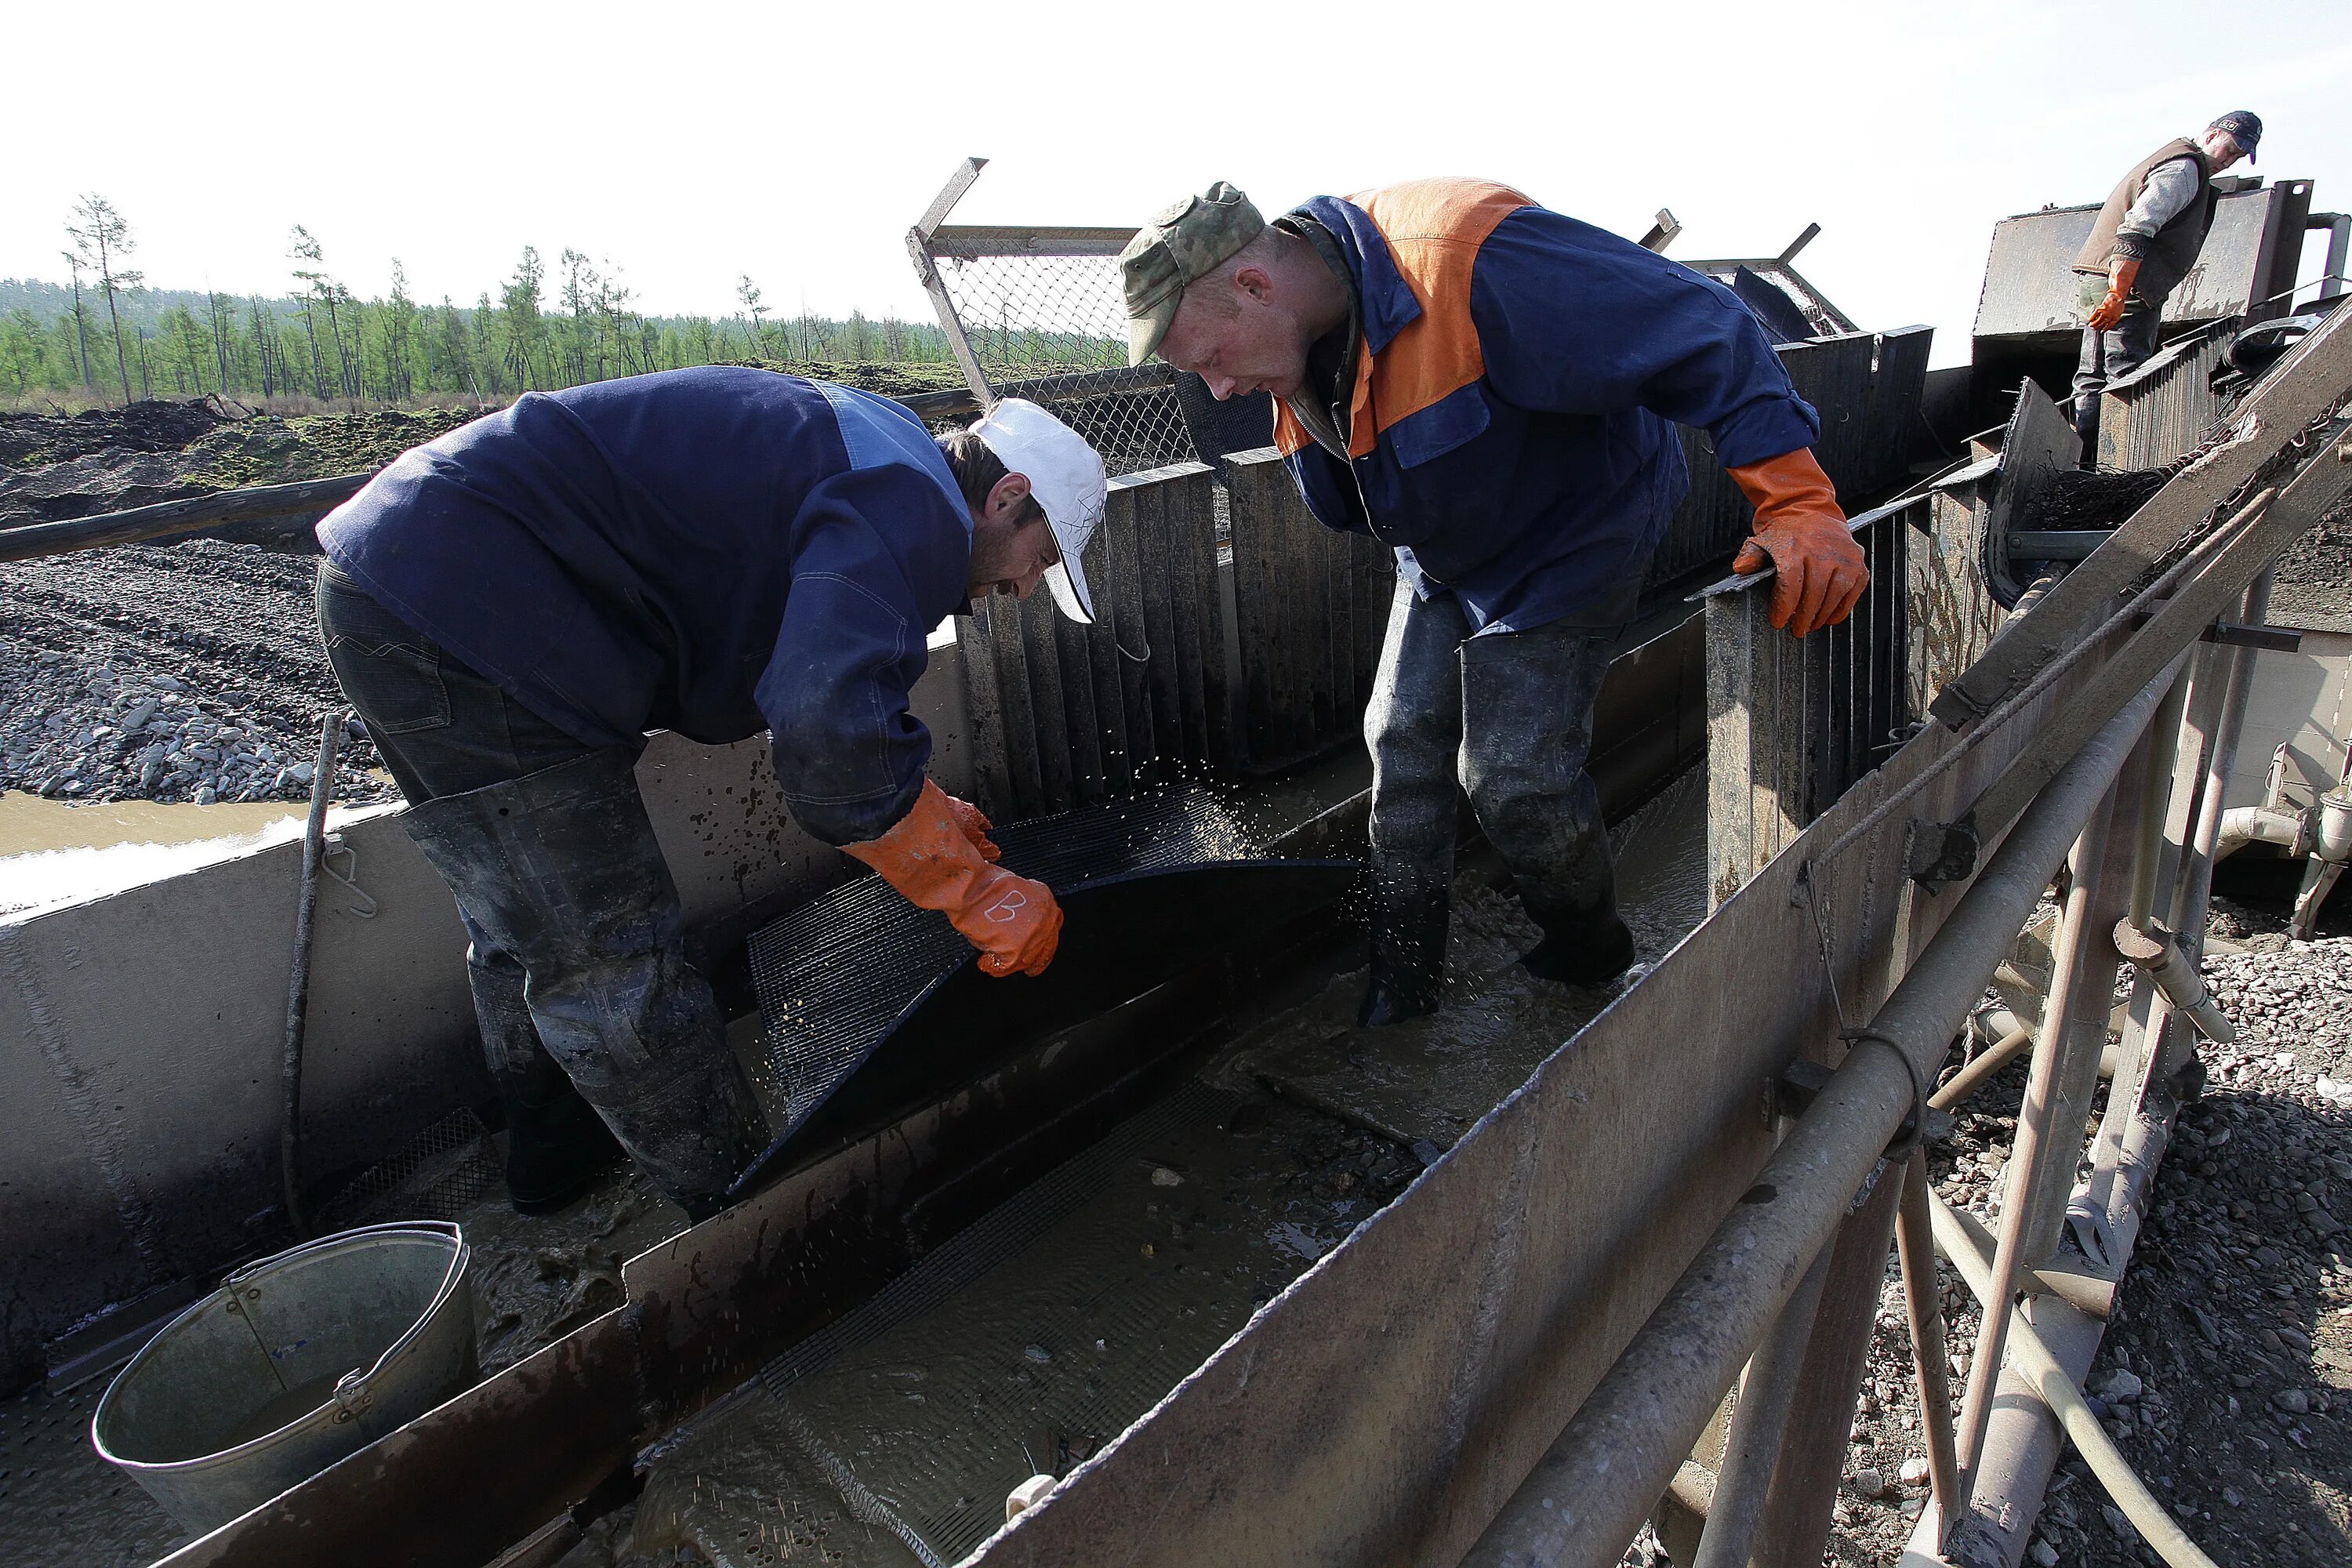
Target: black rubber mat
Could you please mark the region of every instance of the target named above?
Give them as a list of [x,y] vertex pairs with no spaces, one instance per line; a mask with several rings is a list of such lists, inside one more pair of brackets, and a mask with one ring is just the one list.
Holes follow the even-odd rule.
[[972,949],[940,913],[914,909],[877,877],[866,877],[831,891],[754,934],[749,954],[763,1024],[764,1086],[777,1136],[740,1185],[752,1185],[819,1110],[888,1042],[873,1098],[885,1100],[990,1045],[1068,1025],[1129,999],[1175,967],[1342,895],[1360,868],[1352,862],[1271,862],[1213,794],[1182,789],[1004,826],[994,833],[1007,868],[1045,882],[1063,900],[1066,921],[1055,963],[1044,977],[989,977],[978,971]]

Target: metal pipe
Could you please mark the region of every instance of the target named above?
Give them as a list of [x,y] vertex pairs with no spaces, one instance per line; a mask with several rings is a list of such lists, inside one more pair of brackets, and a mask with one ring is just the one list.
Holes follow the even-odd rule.
[[2034,1042],[2034,1030],[2032,1025],[2021,1024],[2004,1034],[1997,1042],[1963,1065],[1949,1081],[1939,1088],[1930,1098],[1930,1108],[1943,1110],[1963,1102]]
[[1956,1518],[1959,1501],[1956,1434],[1951,1402],[1948,1356],[1937,1270],[1930,1209],[1933,1194],[1924,1149],[1914,1149],[1908,1163],[1898,1212],[1897,1251],[1904,1282],[1915,1366],[1915,1384],[1929,1469],[1933,1505],[1941,1519]]
[[2192,681],[2189,667],[2185,665],[2168,689],[2149,730],[2158,749],[2146,775],[2140,814],[2141,841],[2135,858],[2130,918],[2135,925],[2145,927],[2153,917],[2155,894],[2158,882],[2169,801],[2174,788],[2179,742]]
[[1948,1205],[1931,1195],[1931,1217],[1937,1241],[1979,1300],[1988,1324],[1997,1316],[2009,1320],[2020,1371],[2048,1405],[2096,1477],[2143,1538],[2177,1568],[2217,1568],[2147,1489],[2111,1442],[2086,1403],[2081,1390],[2022,1313],[2014,1306],[2000,1310],[2006,1299],[1998,1289],[1993,1276],[1996,1266],[1958,1226]]
[[[2056,1418],[2027,1392],[2023,1378],[2013,1370],[2002,1391],[2022,1396],[2001,1402],[1988,1435],[1982,1480],[1974,1508],[1965,1520],[1966,1547],[1975,1560],[2014,1564],[2021,1558],[2063,1437]],[[2106,1185],[2092,1200],[2112,1247],[2098,1278],[2111,1281],[2125,1273],[2168,1139],[2168,1122],[2178,1107],[2162,1080],[2153,1080],[2143,1097],[2116,1108],[2116,1118],[2127,1124],[2116,1139]],[[2081,1381],[2094,1362],[2107,1312],[2068,1296],[2069,1312],[2035,1303],[2029,1319],[2071,1375]],[[1934,1555],[1941,1533],[1934,1518],[1923,1514],[1909,1546],[1924,1559]],[[1945,1211],[1970,1237],[1979,1256],[1990,1256],[1994,1241],[1964,1210]]]
[[2212,1000],[2200,973],[2191,963],[2179,962],[2177,940],[2169,931],[2158,924],[2145,930],[2127,920],[2117,922],[2111,936],[2117,952],[2160,989],[2176,1011],[2194,1024],[2201,1034],[2219,1044],[2234,1043],[2236,1030]]
[[[2184,868],[2185,876],[2171,924],[2191,958],[2202,957],[2213,868],[2228,785],[2242,731],[2253,666],[2254,650],[2234,647],[2229,648],[2221,709],[2210,751],[2195,832]],[[2265,622],[2275,567],[2267,563],[2246,588],[2239,618],[2242,624],[2258,626]]]
[[1832,1232],[1940,1059],[2088,816],[2109,788],[2162,694],[2154,682],[2092,737],[2025,811],[1856,1044],[1736,1205],[1464,1560],[1470,1568],[1515,1568],[1612,1560],[1631,1539],[1696,1439],[1727,1388]]
[[1761,1521],[1827,1275],[1833,1246],[1824,1244],[1747,1369],[1693,1568],[1747,1568],[1758,1526]]
[[[1996,1300],[2009,1300],[2016,1290],[2030,1205],[2042,1163],[2062,1151],[2071,1163],[2076,1144],[2066,1130],[2051,1126],[2063,1053],[2074,1033],[2074,1003],[2088,975],[2091,911],[2100,897],[2114,802],[2111,795],[2093,812],[2072,852],[2073,875],[2053,948],[2053,971],[2006,1173],[1999,1245],[1993,1269]],[[1971,1363],[1958,1435],[1958,1454],[1962,1471],[1954,1513],[1965,1510],[2003,1352],[2006,1316],[1990,1312],[1983,1321]]]
[[1895,1232],[1904,1162],[1883,1159],[1875,1164],[1827,1244],[1831,1260],[1764,1515],[1757,1531],[1750,1562],[1766,1565],[1822,1563],[1834,1519],[1838,1487],[1849,1459],[1854,1413],[1867,1367]]
[[311,794],[303,842],[303,856],[282,1047],[280,1153],[281,1193],[289,1223],[298,1237],[309,1236],[308,1217],[299,1189],[300,1110],[303,1049],[317,889],[324,847],[324,823],[332,793],[338,743],[350,716],[339,710],[325,716],[311,782]]
[[2268,842],[2286,848],[2291,856],[2299,858],[2309,849],[2310,823],[2305,814],[2265,806],[2227,808],[2222,815],[2212,858],[2219,862],[2252,842]]

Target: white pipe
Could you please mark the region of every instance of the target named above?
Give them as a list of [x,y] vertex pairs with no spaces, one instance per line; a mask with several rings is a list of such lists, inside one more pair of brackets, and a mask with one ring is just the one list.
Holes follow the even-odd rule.
[[[2008,1342],[2011,1363],[2033,1384],[2119,1509],[2147,1542],[2175,1568],[2218,1568],[2149,1491],[2111,1442],[2074,1382],[2021,1310],[2011,1307]],[[1994,1310],[1990,1260],[1943,1199],[1932,1195],[1931,1216],[1939,1250],[1951,1260],[1988,1313]]]
[[2231,808],[2223,813],[2213,858],[2218,863],[2246,845],[2257,841],[2275,844],[2286,849],[2291,857],[2299,858],[2309,850],[2311,827],[2305,814],[2264,806]]

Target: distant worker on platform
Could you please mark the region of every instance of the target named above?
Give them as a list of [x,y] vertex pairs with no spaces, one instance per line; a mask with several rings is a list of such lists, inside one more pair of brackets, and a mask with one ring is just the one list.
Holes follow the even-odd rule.
[[985,817],[926,779],[931,738],[908,708],[931,628],[979,595],[1027,595],[1044,580],[1066,614],[1092,618],[1079,558],[1107,495],[1100,457],[1036,405],[1007,399],[973,427],[937,440],[900,405],[855,391],[754,369],[711,366],[536,394],[400,458],[320,525],[319,618],[335,674],[408,802],[407,830],[454,893],[469,938],[469,976],[487,1058],[510,1126],[508,1184],[525,1213],[561,1206],[620,1145],[695,1218],[715,1211],[767,1133],[707,982],[687,961],[680,903],[633,776],[647,730],[665,728],[714,744],[770,731],[784,803],[802,827],[869,865],[916,905],[944,911],[993,974],[1041,973],[1055,954],[1063,915],[1048,889],[998,868]]
[[1757,321],[1728,289],[1651,251],[1484,181],[1444,177],[1309,202],[1268,225],[1241,192],[1222,182],[1171,206],[1133,237],[1122,258],[1132,362],[1157,353],[1222,398],[1263,389],[1280,400],[1275,436],[1309,510],[1328,527],[1370,534],[1395,547],[1400,580],[1364,726],[1375,769],[1370,826],[1375,895],[1364,1025],[1389,1025],[1439,1006],[1453,869],[1457,778],[1543,938],[1521,961],[1538,977],[1591,985],[1624,973],[1636,949],[1614,905],[1613,868],[1588,761],[1595,702],[1618,635],[1633,617],[1646,567],[1688,482],[1675,423],[1701,427],[1756,510],[1755,534],[1734,563],[1742,573],[1777,566],[1771,619],[1798,637],[1843,619],[1867,584],[1865,562],[1812,450],[1820,420],[1795,391]]
[[2133,166],[2109,194],[2072,267],[2079,281],[2077,313],[2084,324],[2081,353],[2073,384],[2074,425],[2083,442],[2084,467],[2094,459],[2101,395],[2109,384],[2136,371],[2153,354],[2164,300],[2195,265],[2213,219],[2217,198],[2210,181],[2243,157],[2252,160],[2263,130],[2259,117],[2247,110],[2234,110],[2217,118],[2197,139],[2175,138]]

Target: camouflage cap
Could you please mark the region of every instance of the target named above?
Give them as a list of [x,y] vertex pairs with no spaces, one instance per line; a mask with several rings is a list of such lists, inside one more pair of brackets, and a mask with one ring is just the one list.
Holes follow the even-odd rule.
[[1189,195],[1164,210],[1136,234],[1120,255],[1129,340],[1129,365],[1140,365],[1156,351],[1176,315],[1184,289],[1233,257],[1265,229],[1265,219],[1242,191],[1222,180],[1197,195]]

